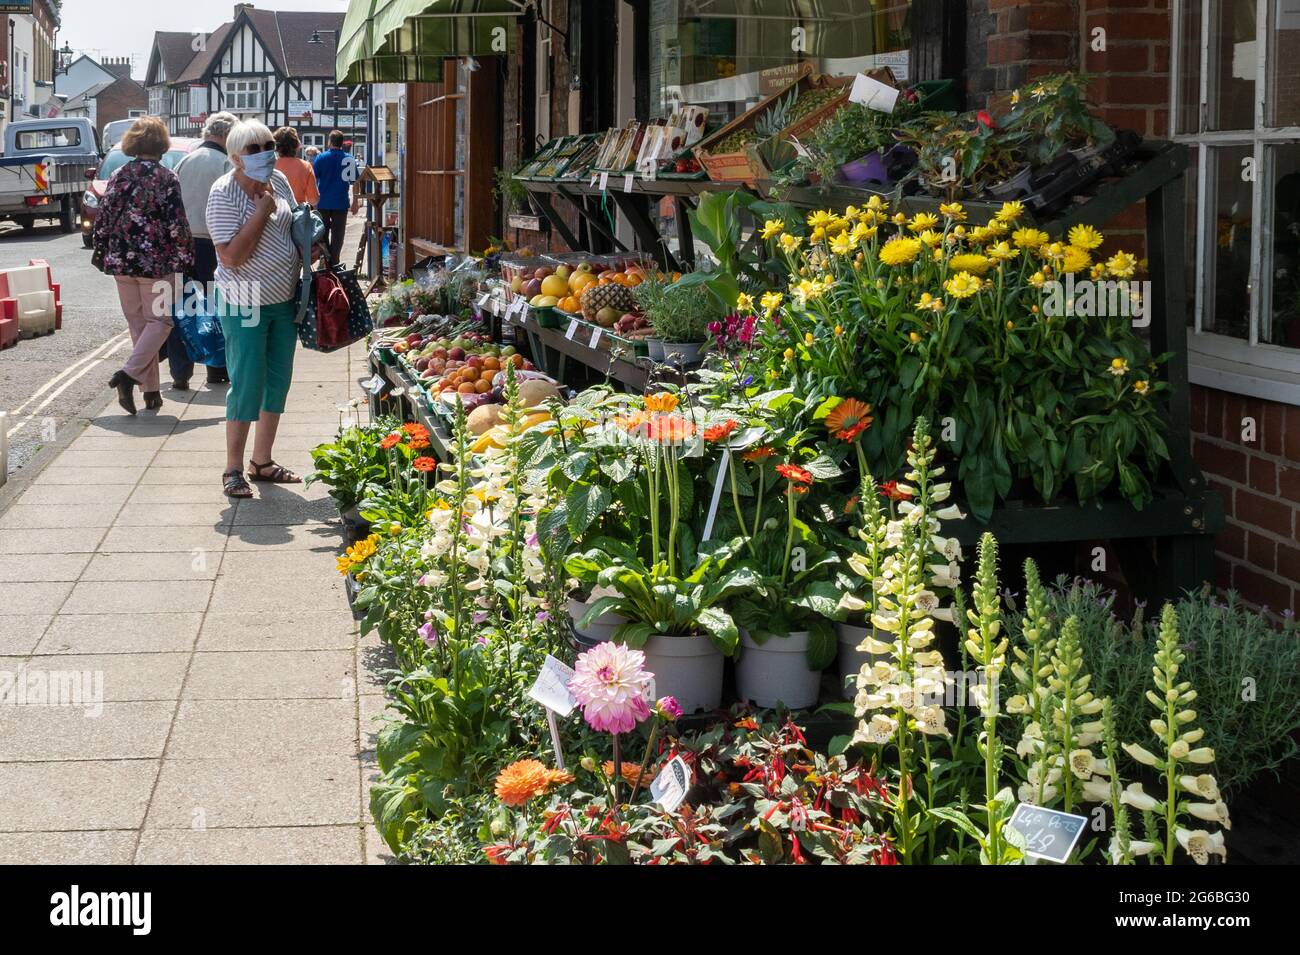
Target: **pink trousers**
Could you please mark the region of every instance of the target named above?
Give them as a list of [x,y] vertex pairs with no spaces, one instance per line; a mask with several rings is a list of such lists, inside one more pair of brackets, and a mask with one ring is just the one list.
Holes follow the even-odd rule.
[[171,333],[173,322],[170,306],[171,296],[165,292],[160,295],[154,291],[155,283],[171,281],[151,278],[115,276],[120,301],[134,347],[123,368],[129,376],[139,383],[143,392],[156,392],[160,390],[159,353]]

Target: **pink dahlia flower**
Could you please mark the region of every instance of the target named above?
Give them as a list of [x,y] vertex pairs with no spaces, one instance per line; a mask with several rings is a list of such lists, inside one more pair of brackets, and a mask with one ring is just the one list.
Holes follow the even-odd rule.
[[567,686],[589,725],[600,732],[621,733],[633,730],[637,724],[650,716],[650,709],[645,697],[654,676],[644,669],[644,653],[610,641],[601,643],[580,655],[575,663],[575,675]]

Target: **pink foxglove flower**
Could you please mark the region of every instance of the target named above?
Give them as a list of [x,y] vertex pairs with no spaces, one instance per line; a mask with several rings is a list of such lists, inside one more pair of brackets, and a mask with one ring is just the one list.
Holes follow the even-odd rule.
[[645,658],[642,652],[609,641],[601,643],[580,655],[575,663],[575,675],[567,686],[589,725],[596,730],[613,733],[628,732],[651,714],[645,696],[654,676],[644,669]]

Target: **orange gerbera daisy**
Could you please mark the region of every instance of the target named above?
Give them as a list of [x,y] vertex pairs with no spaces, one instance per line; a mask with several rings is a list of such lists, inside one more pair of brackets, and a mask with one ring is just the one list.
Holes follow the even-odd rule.
[[648,436],[650,440],[660,443],[680,443],[695,434],[697,427],[683,416],[674,414],[656,416],[649,422]]
[[401,442],[402,438],[402,434],[398,432],[393,432],[384,437],[380,443],[381,448],[385,450],[391,449]]
[[415,459],[412,463],[412,467],[417,471],[428,473],[436,469],[437,463],[436,459],[427,456],[423,456]]
[[402,430],[408,435],[413,438],[422,439],[427,439],[429,436],[429,430],[422,424],[415,422],[411,422],[403,425]]
[[718,442],[724,440],[734,432],[738,425],[736,421],[730,419],[723,423],[711,426],[703,432],[704,439],[709,442]]
[[634,432],[639,432],[644,430],[650,419],[649,415],[642,411],[637,411],[630,415],[615,417],[615,425],[622,430],[630,434]]
[[825,427],[835,438],[845,441],[853,441],[872,424],[874,419],[870,414],[871,406],[854,398],[845,398],[829,414],[825,420]]
[[813,477],[812,473],[802,468],[792,464],[776,464],[776,472],[796,485],[810,485],[813,481]]
[[412,437],[408,445],[414,450],[422,450],[430,447],[430,441],[426,438]]
[[764,445],[745,451],[741,456],[745,461],[752,462],[762,460],[777,453],[773,447]]
[[675,411],[679,405],[678,397],[670,392],[661,392],[656,394],[646,395],[644,401],[646,411],[653,413],[669,413]]

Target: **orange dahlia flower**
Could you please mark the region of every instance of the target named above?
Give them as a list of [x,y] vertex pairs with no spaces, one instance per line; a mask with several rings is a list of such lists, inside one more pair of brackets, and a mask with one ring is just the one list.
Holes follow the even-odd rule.
[[[632,763],[624,762],[621,767],[621,774],[624,781],[630,785],[635,786],[649,783],[654,774],[650,769],[642,776],[639,765]],[[614,762],[610,760],[603,763],[604,774],[608,777],[613,777],[615,770]]]
[[539,760],[525,759],[515,762],[504,768],[499,774],[495,783],[495,793],[503,804],[513,807],[522,806],[532,799],[546,793],[550,786],[550,771]]

